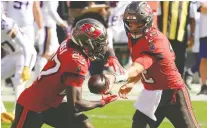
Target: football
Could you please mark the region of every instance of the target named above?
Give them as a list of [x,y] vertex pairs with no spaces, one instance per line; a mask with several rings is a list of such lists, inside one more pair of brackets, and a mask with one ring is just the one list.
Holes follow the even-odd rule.
[[109,80],[105,75],[101,74],[96,74],[98,75],[94,75],[89,78],[88,83],[88,87],[91,93],[98,94],[103,94],[107,92],[109,88],[110,83]]

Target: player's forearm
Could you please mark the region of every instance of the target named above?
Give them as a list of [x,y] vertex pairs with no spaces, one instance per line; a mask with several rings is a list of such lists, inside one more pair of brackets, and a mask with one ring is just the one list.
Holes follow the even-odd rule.
[[144,67],[140,64],[135,62],[127,69],[128,77],[128,78],[132,78],[136,77],[141,74],[144,70]]
[[26,37],[24,37],[21,33],[20,31],[18,36],[17,34],[17,36],[16,39],[23,40],[18,42],[22,42],[19,44],[22,46],[24,55],[24,66],[33,67],[34,67],[34,66],[36,59],[37,53],[33,45],[31,45],[27,42],[29,42]]
[[90,101],[82,99],[78,101],[76,101],[75,106],[75,107],[79,112],[83,111],[87,111],[95,108],[100,107],[102,106],[101,101]]
[[24,59],[25,57],[24,62],[24,66],[33,67],[34,67],[35,61],[36,61],[37,53],[34,47],[31,46],[29,47],[24,48]]
[[43,29],[43,20],[41,11],[39,6],[39,2],[35,1],[33,7],[33,12],[34,18],[37,24],[39,29]]
[[128,79],[134,79],[134,78],[139,76],[144,70],[144,67],[140,64],[135,62],[135,63],[132,64],[126,71],[126,73],[120,75],[114,74],[115,79],[114,83],[123,82],[128,81]]
[[37,55],[36,51],[34,47],[28,43],[30,41],[25,37],[23,35],[19,30],[18,26],[15,24],[11,31],[8,33],[11,38],[17,42],[15,43],[17,43],[22,47],[24,56],[24,66],[32,67],[35,65],[30,65],[31,63],[36,61],[36,55]]
[[83,111],[87,111],[95,108],[100,107],[102,106],[101,101],[89,101],[82,98],[82,88],[78,87],[70,86],[68,86],[66,87],[67,101],[69,105],[73,105],[75,109],[79,111],[79,112]]
[[56,4],[53,2],[48,2],[48,7],[49,11],[48,9],[50,15],[57,24],[58,25],[61,27],[66,27],[67,24],[65,23],[64,22],[57,12],[58,11],[54,10],[54,8],[53,4]]
[[141,74],[137,75],[139,76],[133,77],[128,78],[127,83],[124,85],[128,87],[133,87],[141,78]]
[[51,10],[49,13],[53,19],[57,24],[58,26],[62,27],[66,27],[66,25],[59,15],[56,11]]

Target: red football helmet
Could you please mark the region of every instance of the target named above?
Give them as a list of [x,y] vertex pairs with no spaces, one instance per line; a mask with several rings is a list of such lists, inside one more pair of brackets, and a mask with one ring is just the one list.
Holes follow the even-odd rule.
[[103,59],[106,52],[108,43],[107,40],[107,32],[105,27],[98,21],[94,19],[88,18],[78,21],[73,29],[72,36],[72,41],[81,48],[86,55],[92,60],[99,59]]
[[[133,1],[126,7],[123,18],[124,26],[127,33],[130,33],[134,35],[143,35],[145,33],[151,28],[153,24],[154,16],[153,12],[151,8],[147,3],[148,2],[142,1]],[[137,26],[136,28],[132,30],[132,26],[131,28],[130,23],[133,24],[131,23],[137,24]]]

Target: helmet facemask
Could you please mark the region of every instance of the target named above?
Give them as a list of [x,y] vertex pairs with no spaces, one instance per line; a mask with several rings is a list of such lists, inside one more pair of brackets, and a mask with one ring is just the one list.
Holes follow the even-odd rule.
[[83,52],[88,56],[90,60],[94,61],[95,60],[99,60],[103,59],[107,50],[107,46],[108,44],[106,39],[105,41],[100,43],[100,42],[95,41],[91,41],[90,38],[86,44],[85,42],[85,48],[84,46]]
[[138,38],[142,36],[144,32],[146,27],[145,25],[146,24],[140,21],[134,20],[125,20],[124,23],[125,28],[129,30],[128,31],[131,35],[133,38]]

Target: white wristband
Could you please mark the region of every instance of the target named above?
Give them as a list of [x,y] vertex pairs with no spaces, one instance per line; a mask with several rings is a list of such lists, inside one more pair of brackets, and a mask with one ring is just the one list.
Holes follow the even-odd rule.
[[128,73],[126,71],[126,73],[119,75],[114,74],[115,78],[115,82],[113,83],[126,82],[128,79]]

